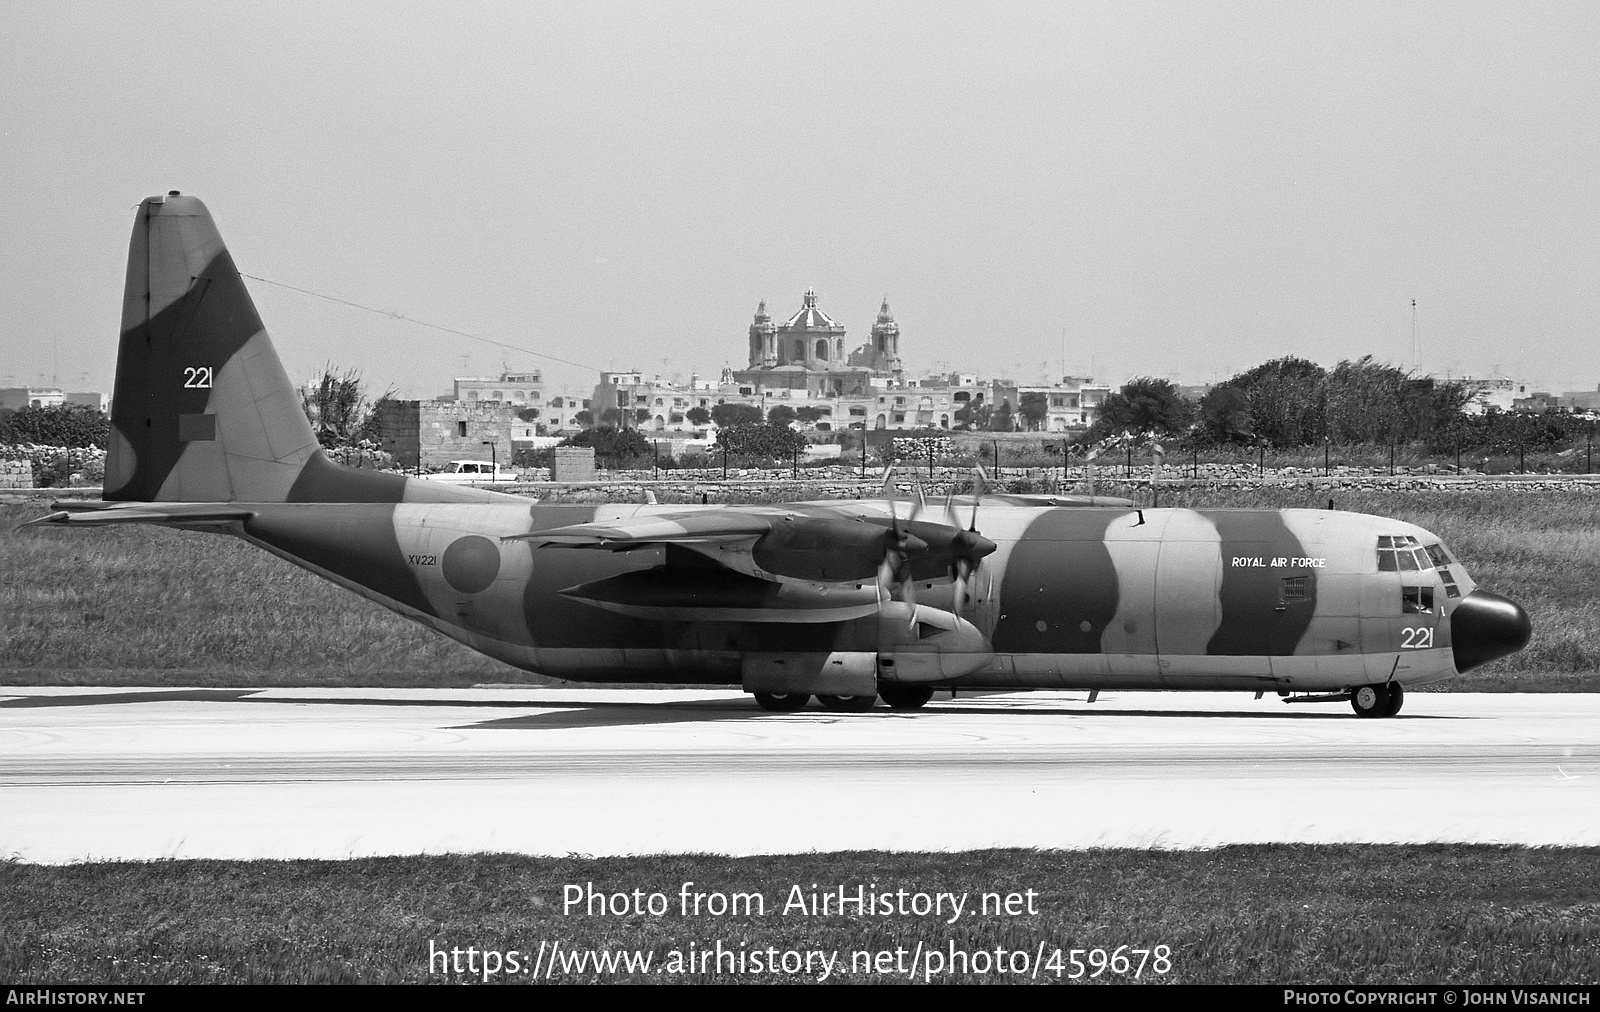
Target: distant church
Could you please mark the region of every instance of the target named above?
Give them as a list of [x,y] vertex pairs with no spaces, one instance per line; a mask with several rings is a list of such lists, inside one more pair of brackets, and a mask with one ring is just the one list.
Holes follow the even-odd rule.
[[759,388],[804,391],[809,396],[818,397],[863,395],[873,389],[873,378],[879,378],[878,386],[898,385],[903,371],[899,354],[899,330],[885,298],[867,344],[846,355],[845,348],[846,329],[818,308],[816,291],[809,289],[804,294],[802,308],[782,324],[776,324],[761,301],[749,330],[749,367],[733,375],[738,382],[755,384]]

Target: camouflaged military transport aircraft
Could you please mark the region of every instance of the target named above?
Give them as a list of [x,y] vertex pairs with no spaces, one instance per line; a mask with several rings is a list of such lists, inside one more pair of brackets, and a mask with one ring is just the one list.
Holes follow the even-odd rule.
[[324,455],[208,211],[199,200],[175,192],[142,201],[131,242],[103,503],[65,504],[32,523],[72,527],[138,523],[232,534],[493,657],[528,671],[584,682],[644,681],[739,684],[768,710],[798,710],[814,696],[834,710],[919,707],[939,688],[1245,690],[1303,700],[1348,700],[1363,717],[1395,714],[1407,687],[1438,681],[1524,647],[1530,620],[1517,604],[1479,589],[1435,536],[1414,525],[1380,517],[1321,510],[1201,510],[1021,504],[982,495],[925,507],[891,499],[754,506],[540,505],[518,496],[336,465]]

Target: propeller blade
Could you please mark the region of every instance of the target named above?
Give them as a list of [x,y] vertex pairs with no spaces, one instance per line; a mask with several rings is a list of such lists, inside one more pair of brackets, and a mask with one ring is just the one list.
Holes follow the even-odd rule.
[[982,467],[978,466],[974,468],[974,500],[970,524],[967,528],[969,532],[976,532],[976,519],[981,502],[986,492],[986,483],[987,477]]
[[966,587],[968,578],[970,574],[970,565],[963,559],[957,559],[954,566],[955,574],[952,590],[952,610],[958,615],[966,608]]

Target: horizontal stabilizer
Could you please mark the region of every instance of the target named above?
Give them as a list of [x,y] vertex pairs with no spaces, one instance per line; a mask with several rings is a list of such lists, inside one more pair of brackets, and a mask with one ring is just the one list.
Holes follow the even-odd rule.
[[18,529],[36,526],[57,526],[88,527],[127,523],[138,523],[173,526],[220,525],[246,521],[255,515],[253,511],[226,504],[204,503],[128,504],[90,505],[79,503],[56,503],[51,513],[21,525]]

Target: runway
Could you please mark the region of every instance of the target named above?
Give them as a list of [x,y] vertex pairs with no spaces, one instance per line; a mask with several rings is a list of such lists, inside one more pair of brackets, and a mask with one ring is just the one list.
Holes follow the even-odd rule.
[[1477,842],[1566,845],[1600,845],[1600,694],[1411,694],[1397,719],[1359,720],[1346,704],[1290,705],[1245,694],[1104,693],[1091,705],[1083,693],[1010,693],[937,701],[917,712],[767,714],[738,691],[483,688],[461,690],[0,688],[0,856],[34,862],[183,857],[299,858],[486,851],[600,855],[676,852],[751,854],[846,850],[963,850],[976,848],[1197,847],[1260,842]]

